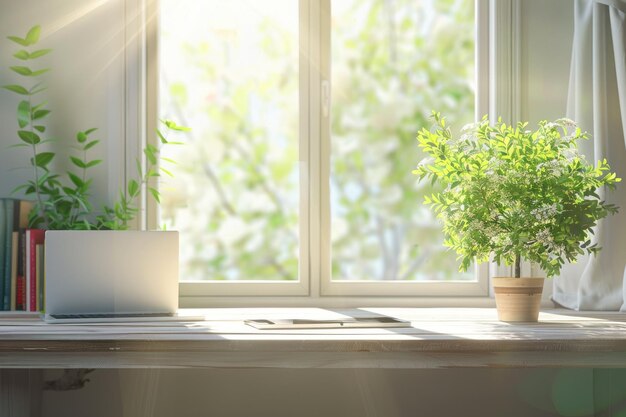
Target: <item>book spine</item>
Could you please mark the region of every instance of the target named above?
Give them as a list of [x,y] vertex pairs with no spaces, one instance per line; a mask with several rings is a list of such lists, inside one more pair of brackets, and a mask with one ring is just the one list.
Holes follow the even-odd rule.
[[32,229],[30,234],[29,249],[29,253],[28,266],[30,271],[29,294],[29,311],[36,311],[36,296],[37,292],[36,255],[36,245],[33,231]]
[[17,269],[19,246],[19,232],[15,231],[12,234],[12,241],[11,264],[11,270],[10,293],[10,310],[15,311],[17,308],[17,294],[16,290],[17,282]]
[[37,290],[35,303],[36,307],[35,311],[41,311],[43,307],[42,304],[42,294],[43,268],[43,244],[36,244],[36,263],[36,280],[37,284],[36,286]]
[[27,278],[27,282],[29,294],[26,301],[29,303],[29,311],[37,311],[38,288],[36,264],[37,258],[37,244],[44,244],[45,231],[38,229],[29,229],[27,232],[27,272],[29,275]]
[[5,228],[6,226],[5,239],[5,256],[3,289],[2,308],[5,311],[10,309],[10,300],[11,296],[10,292],[11,286],[11,277],[12,273],[11,269],[12,265],[11,263],[12,251],[12,235],[15,216],[15,200],[10,200],[6,202],[6,221]]
[[18,205],[19,209],[16,209],[16,217],[15,230],[20,229],[24,229],[28,228],[28,224],[30,212],[34,209],[34,201],[20,200]]
[[26,310],[24,300],[25,302],[25,277],[22,275],[18,275],[16,281],[16,310]]
[[31,260],[31,250],[32,230],[26,230],[25,235],[25,294],[25,311],[31,311],[31,282],[33,281],[32,277]]
[[2,308],[1,304],[4,298],[5,265],[7,261],[5,253],[6,237],[6,226],[7,220],[6,211],[7,201],[3,199],[0,199],[0,311]]

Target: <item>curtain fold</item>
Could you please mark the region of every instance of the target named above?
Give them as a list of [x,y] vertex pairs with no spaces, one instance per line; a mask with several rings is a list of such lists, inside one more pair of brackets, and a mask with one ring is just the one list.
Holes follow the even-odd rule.
[[603,248],[597,256],[581,256],[575,264],[566,265],[553,283],[553,301],[568,308],[580,310],[615,310],[626,311],[626,64],[626,0],[575,0],[575,24],[568,97],[568,117],[576,121],[582,129],[591,134],[591,140],[579,144],[588,161],[593,162],[606,158],[615,172],[623,179],[615,191],[599,190],[599,195],[620,207],[620,213],[601,220],[595,230],[594,240]]

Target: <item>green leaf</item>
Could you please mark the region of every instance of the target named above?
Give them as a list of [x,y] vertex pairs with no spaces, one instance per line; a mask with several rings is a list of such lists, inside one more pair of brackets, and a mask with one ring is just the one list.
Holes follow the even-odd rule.
[[30,54],[30,59],[33,59],[38,58],[47,54],[51,52],[53,50],[51,49],[42,49],[40,50],[35,51],[31,53]]
[[40,143],[41,141],[40,137],[36,134],[32,132],[23,130],[19,130],[18,132],[18,136],[25,142],[32,145]]
[[128,192],[131,197],[135,197],[138,194],[139,190],[139,185],[136,180],[130,180],[128,184]]
[[73,164],[80,168],[84,168],[83,169],[87,168],[86,164],[80,159],[76,157],[72,156],[70,156],[70,160],[71,160]]
[[139,159],[136,159],[136,167],[139,177],[143,178],[143,171],[141,165],[141,161],[140,163]]
[[29,76],[33,73],[31,69],[27,67],[23,66],[11,66],[10,69],[15,72],[21,75],[28,76]]
[[169,142],[167,140],[159,129],[156,129],[157,136],[160,138],[161,143],[166,144]]
[[[38,105],[32,107],[32,110],[33,112],[38,110],[40,109],[47,104],[47,102],[43,102]],[[35,94],[32,92],[31,90],[31,94]]]
[[41,28],[38,24],[29,30],[26,36],[25,41],[26,41],[28,45],[32,45],[38,42],[40,36]]
[[11,194],[14,194],[18,192],[19,191],[27,189],[29,186],[29,184],[22,184],[22,185],[15,187],[11,192]]
[[85,131],[86,136],[87,135],[91,134],[92,133],[97,130],[99,129],[95,128],[91,128]]
[[191,131],[191,128],[178,125],[175,122],[171,120],[161,120],[169,129],[177,131]]
[[25,95],[29,95],[29,91],[25,88],[21,86],[17,85],[6,85],[2,87],[18,94]]
[[77,175],[71,172],[67,172],[68,176],[73,183],[74,183],[76,187],[82,187],[84,184],[83,180]]
[[95,166],[102,162],[102,160],[93,160],[89,162],[85,165],[86,168],[90,168]]
[[149,187],[149,191],[153,197],[157,202],[158,203],[160,203],[160,194],[158,190],[152,187]]
[[87,134],[84,132],[78,132],[76,136],[77,141],[80,143],[84,143],[87,139]]
[[[38,87],[40,86],[42,84],[38,83],[28,92],[32,95],[33,95],[46,90],[47,88],[48,87]],[[45,105],[47,103],[42,103],[42,105]]]
[[8,36],[7,38],[12,41],[22,46],[29,46],[29,44],[27,41],[27,40],[14,36]]
[[17,113],[18,123],[19,127],[23,129],[25,127],[30,123],[30,105],[28,101],[22,100],[18,105]]
[[25,50],[20,50],[14,54],[12,55],[16,58],[22,60],[27,60],[30,58],[30,54]]
[[47,72],[51,70],[49,69],[43,69],[35,71],[28,75],[33,77],[38,76]]
[[53,159],[55,155],[55,154],[51,152],[44,152],[36,155],[35,160],[35,165],[39,167],[45,168]]
[[46,127],[41,125],[36,125],[34,126],[33,126],[36,130],[42,133],[46,130]]
[[146,147],[144,150],[144,152],[151,164],[155,164],[157,163],[157,159],[155,154],[151,148],[150,147]]
[[160,167],[160,170],[166,174],[171,177],[173,177],[173,174],[168,170],[162,167]]
[[88,143],[84,146],[83,150],[88,150],[99,143],[99,140],[95,140]]
[[38,110],[33,112],[33,120],[41,119],[42,118],[46,116],[50,113],[50,110]]

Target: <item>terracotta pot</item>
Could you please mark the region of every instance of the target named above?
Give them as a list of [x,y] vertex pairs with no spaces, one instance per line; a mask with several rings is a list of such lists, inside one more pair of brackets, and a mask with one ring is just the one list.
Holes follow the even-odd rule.
[[502,277],[494,277],[493,284],[499,320],[506,322],[537,322],[539,311],[544,281],[544,278],[540,278],[526,277],[522,278]]

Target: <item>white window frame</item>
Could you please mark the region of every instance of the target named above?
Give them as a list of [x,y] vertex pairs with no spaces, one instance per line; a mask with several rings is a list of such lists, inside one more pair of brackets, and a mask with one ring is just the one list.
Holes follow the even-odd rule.
[[[300,0],[300,130],[299,134],[300,206],[300,261],[298,282],[258,281],[224,282],[180,282],[181,307],[268,306],[289,306],[350,307],[366,305],[375,306],[485,306],[494,304],[489,298],[489,264],[476,265],[477,281],[413,282],[349,281],[335,281],[331,279],[330,211],[329,199],[330,149],[329,103],[326,99],[330,93],[330,0]],[[498,114],[500,103],[496,94],[498,84],[513,79],[516,50],[511,51],[506,61],[495,57],[507,47],[489,34],[509,31],[508,40],[516,40],[515,27],[510,23],[517,21],[518,0],[476,0],[476,117]],[[127,135],[127,149],[133,150],[128,154],[137,155],[145,143],[158,144],[154,131],[158,122],[158,0],[127,0],[127,16],[142,10],[145,22],[141,68],[145,78],[127,89],[127,103],[136,103],[138,95],[145,97],[145,102],[140,103],[147,116],[139,121],[144,127],[144,134]],[[158,229],[158,206],[152,199],[144,199],[143,218],[138,228]],[[135,79],[139,64],[133,62],[127,69],[127,78]],[[127,35],[127,46],[137,42],[137,35]]]

